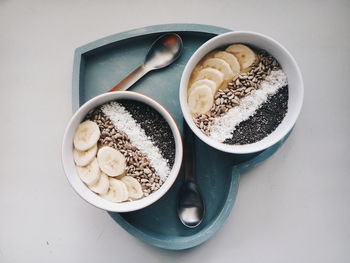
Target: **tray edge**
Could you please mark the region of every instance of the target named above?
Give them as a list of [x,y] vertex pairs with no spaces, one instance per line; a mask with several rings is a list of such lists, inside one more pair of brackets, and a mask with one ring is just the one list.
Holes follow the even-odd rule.
[[[169,24],[153,25],[121,32],[97,40],[77,48],[74,53],[73,73],[72,84],[72,104],[73,112],[80,107],[79,91],[80,81],[80,72],[84,66],[83,54],[94,49],[125,39],[145,35],[157,33],[163,33],[171,31],[184,32],[193,32],[215,34],[215,35],[231,31],[232,30],[216,26],[200,24],[177,23],[175,24]],[[166,242],[150,236],[140,231],[132,225],[127,222],[118,214],[109,213],[110,216],[125,230],[141,241],[159,248],[171,250],[180,250],[189,249],[199,245],[208,240],[216,234],[224,224],[231,211],[236,199],[237,194],[229,202],[226,202],[220,213],[208,229],[208,234],[204,235],[200,233],[196,234],[185,240],[182,244],[174,246],[170,241]],[[292,132],[293,128],[283,139],[254,158],[244,163],[232,167],[232,172],[231,186],[228,195],[232,195],[233,192],[237,192],[239,183],[240,175],[247,170],[253,168],[273,155],[284,143]],[[231,198],[229,196],[227,200]],[[219,221],[224,223],[218,223]]]

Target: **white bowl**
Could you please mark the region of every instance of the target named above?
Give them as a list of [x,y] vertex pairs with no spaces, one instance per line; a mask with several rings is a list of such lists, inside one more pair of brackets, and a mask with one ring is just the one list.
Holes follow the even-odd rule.
[[[167,192],[173,184],[179,172],[181,166],[183,150],[182,142],[180,133],[175,121],[167,110],[156,101],[146,96],[139,93],[127,91],[118,91],[103,94],[93,98],[80,107],[72,117],[65,131],[62,147],[62,160],[65,173],[70,183],[74,189],[84,200],[97,207],[108,211],[117,212],[128,212],[138,210],[150,205],[155,202]],[[139,200],[129,202],[115,203],[105,200],[94,193],[83,183],[77,174],[73,158],[73,139],[76,128],[82,121],[89,111],[103,104],[120,99],[125,99],[138,101],[146,104],[153,108],[162,115],[169,125],[173,134],[175,142],[175,160],[170,174],[162,186],[155,192],[150,195]]]
[[[283,138],[292,128],[296,121],[300,112],[303,100],[303,96],[304,92],[302,76],[299,68],[295,60],[289,52],[279,43],[271,38],[259,33],[243,31],[236,31],[219,35],[211,39],[202,45],[190,58],[183,72],[180,85],[180,99],[181,109],[187,123],[191,129],[202,141],[219,150],[230,153],[240,154],[244,154],[256,152],[263,150],[273,145]],[[230,145],[219,142],[203,134],[193,121],[187,102],[187,88],[190,76],[194,68],[203,57],[210,52],[219,48],[223,48],[234,43],[244,43],[254,47],[264,49],[278,60],[287,76],[288,80],[289,99],[288,100],[288,111],[285,117],[276,130],[261,140],[252,144],[240,145]]]

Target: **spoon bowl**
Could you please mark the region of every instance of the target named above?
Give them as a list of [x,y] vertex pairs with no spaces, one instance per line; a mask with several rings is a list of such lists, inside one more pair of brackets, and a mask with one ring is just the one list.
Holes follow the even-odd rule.
[[132,72],[111,89],[110,91],[124,91],[131,87],[135,83],[146,74],[150,71],[163,68],[169,65],[175,61],[181,54],[183,48],[183,44],[182,40],[180,36],[174,33],[169,33],[161,36],[154,41],[149,49],[147,53],[143,64],[138,67]]
[[174,62],[180,55],[182,50],[183,45],[182,40],[179,35],[174,33],[170,33],[161,36],[153,42],[146,56],[145,60],[144,65],[153,69],[159,69],[167,66]]
[[197,184],[191,181],[186,181],[183,185],[179,193],[178,214],[181,221],[184,225],[190,228],[193,228],[197,226],[201,223],[204,216],[204,204],[198,188]]

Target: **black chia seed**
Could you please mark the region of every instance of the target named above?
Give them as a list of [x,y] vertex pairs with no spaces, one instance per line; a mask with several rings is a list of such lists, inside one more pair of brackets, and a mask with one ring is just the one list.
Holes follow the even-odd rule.
[[151,139],[155,146],[159,149],[161,154],[168,162],[171,169],[174,163],[175,157],[175,141],[170,127],[164,118],[155,110],[151,107],[145,104],[136,101],[122,100],[118,101],[132,116],[145,132],[146,135]]
[[270,97],[256,112],[256,113],[247,120],[240,123],[232,133],[232,138],[224,140],[224,143],[233,145],[234,144],[240,145],[253,143],[261,140],[268,135],[273,132],[282,121],[286,114],[288,109],[288,86],[284,86],[277,91],[277,93]]

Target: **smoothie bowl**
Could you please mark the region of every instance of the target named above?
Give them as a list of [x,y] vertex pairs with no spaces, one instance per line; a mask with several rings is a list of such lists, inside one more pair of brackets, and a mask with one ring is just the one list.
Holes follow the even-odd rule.
[[276,41],[259,33],[237,31],[223,34],[211,39],[201,46],[192,56],[185,67],[180,84],[180,104],[185,119],[191,129],[202,141],[219,150],[237,154],[244,154],[256,152],[266,149],[281,140],[292,128],[296,121],[301,109],[303,98],[303,82],[299,68],[291,54],[280,44]]
[[89,203],[104,210],[115,212],[129,212],[143,208],[153,203],[163,196],[170,188],[174,182],[180,170],[182,158],[182,146],[181,135],[175,122],[167,110],[154,100],[144,95],[135,92],[119,91],[100,95],[90,100],[80,107],[70,120],[65,132],[62,148],[62,156],[63,166],[67,177],[76,192]]

